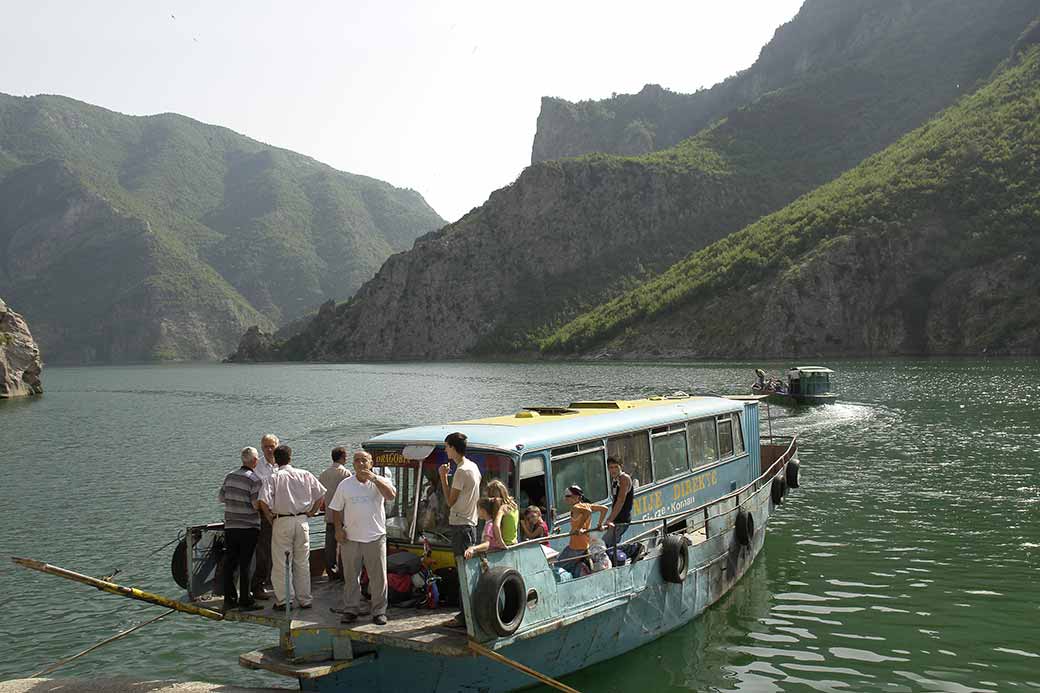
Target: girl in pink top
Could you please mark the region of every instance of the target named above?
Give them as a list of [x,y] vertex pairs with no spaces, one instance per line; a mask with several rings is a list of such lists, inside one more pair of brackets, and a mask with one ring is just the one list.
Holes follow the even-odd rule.
[[[548,536],[548,527],[542,517],[541,510],[538,506],[531,505],[525,511],[522,522],[523,540],[528,540]],[[546,541],[542,544],[548,546],[550,542]]]
[[485,552],[492,549],[497,550],[506,548],[502,536],[500,522],[501,518],[499,512],[501,505],[501,499],[485,497],[479,499],[477,503],[478,515],[485,522],[482,543],[467,548],[464,553],[465,558],[470,558],[478,552]]

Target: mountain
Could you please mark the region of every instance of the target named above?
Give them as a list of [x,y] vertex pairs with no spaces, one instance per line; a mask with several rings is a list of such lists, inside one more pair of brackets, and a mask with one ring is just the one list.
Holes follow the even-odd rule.
[[[979,58],[991,68],[993,59],[985,47],[1008,39],[1002,27],[993,32],[970,27],[978,4],[961,0],[806,0],[795,18],[777,29],[772,40],[763,48],[757,61],[749,68],[712,87],[692,94],[677,93],[649,83],[638,94],[615,94],[609,99],[573,102],[551,97],[543,97],[532,150],[532,163],[598,152],[633,156],[672,147],[732,111],[774,90],[786,88],[801,79],[810,79],[841,64],[883,76],[892,71],[930,69],[928,55],[940,41],[946,41],[953,50],[942,52],[966,67],[962,76],[980,73],[968,65]],[[1008,25],[1021,30],[1023,3],[990,8],[996,12],[1006,11]],[[957,82],[943,82],[945,89],[957,90]],[[950,99],[950,91],[938,98]],[[934,76],[946,77],[940,69]]]
[[1040,24],[1035,24],[1020,40],[1009,66],[984,88],[833,182],[682,261],[657,278],[568,324],[542,342],[546,351],[634,357],[792,357],[889,354],[1040,354],[1040,125]]
[[291,340],[271,346],[272,358],[326,360],[451,358],[530,351],[569,319],[644,282],[688,255],[779,209],[889,145],[989,77],[1038,10],[1034,0],[1003,0],[986,4],[932,0],[916,1],[876,0],[851,3],[846,23],[857,28],[851,45],[816,33],[832,25],[820,17],[844,11],[845,3],[809,1],[778,37],[800,37],[806,46],[823,46],[820,56],[795,58],[771,42],[750,72],[764,75],[787,74],[789,81],[734,109],[676,146],[637,157],[598,154],[533,164],[511,185],[492,194],[487,203],[453,224],[419,239],[412,250],[392,256],[351,301],[325,311]]
[[0,298],[0,399],[38,394],[42,394],[40,351],[33,338],[23,317],[12,310]]
[[393,253],[408,249],[416,237],[444,224],[418,193],[362,176],[341,172],[304,156],[257,142],[232,131],[171,114],[134,118],[60,96],[19,97],[0,95],[0,291],[29,318],[49,362],[119,362],[161,359],[216,359],[228,352],[248,325],[274,326],[303,315],[328,299],[345,300]]

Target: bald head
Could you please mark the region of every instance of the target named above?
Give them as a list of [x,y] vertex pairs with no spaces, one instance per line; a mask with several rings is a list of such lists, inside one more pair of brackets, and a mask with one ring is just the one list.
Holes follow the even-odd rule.
[[353,466],[356,472],[359,471],[367,471],[372,469],[372,456],[366,451],[356,451],[353,456]]

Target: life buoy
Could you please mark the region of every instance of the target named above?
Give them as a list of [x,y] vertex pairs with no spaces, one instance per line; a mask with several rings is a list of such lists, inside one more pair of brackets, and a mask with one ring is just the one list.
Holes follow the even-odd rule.
[[662,551],[660,561],[660,568],[663,579],[667,582],[679,584],[683,582],[688,572],[689,561],[687,544],[681,537],[669,534],[665,536],[662,546]]
[[177,585],[184,589],[188,589],[187,554],[187,548],[186,539],[181,539],[178,543],[173,554],[171,561],[171,571],[173,578]]
[[754,538],[755,530],[755,524],[753,515],[745,510],[739,510],[736,519],[736,529],[737,539],[740,544],[745,546],[749,546]]
[[527,597],[526,588],[522,575],[513,568],[498,566],[489,569],[481,575],[473,594],[472,606],[477,623],[485,632],[499,636],[508,636],[515,632],[523,620]]
[[800,484],[800,468],[798,460],[792,460],[787,463],[785,475],[788,488],[799,488]]
[[782,504],[786,491],[786,482],[782,476],[778,476],[773,478],[771,485],[771,498],[775,506]]

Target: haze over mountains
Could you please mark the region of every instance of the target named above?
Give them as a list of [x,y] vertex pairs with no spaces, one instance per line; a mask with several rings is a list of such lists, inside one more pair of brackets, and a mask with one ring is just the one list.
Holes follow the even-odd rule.
[[[949,0],[832,2],[809,0],[792,22],[780,29],[752,68],[711,89],[686,97],[651,88],[633,96],[574,105],[554,100],[544,102],[531,168],[463,219],[419,240],[411,251],[393,256],[350,302],[324,311],[297,336],[262,353],[241,353],[239,357],[320,360],[454,358],[476,354],[528,353],[540,349],[570,353],[616,353],[603,341],[639,333],[644,320],[653,327],[642,339],[620,343],[624,355],[738,356],[825,353],[909,353],[1031,348],[1029,339],[926,338],[915,322],[930,320],[919,291],[941,290],[943,279],[934,275],[885,301],[858,301],[847,292],[829,293],[819,308],[847,320],[857,312],[832,310],[836,302],[865,309],[861,330],[871,334],[885,331],[870,321],[896,310],[909,321],[886,338],[858,339],[818,321],[795,327],[822,331],[807,339],[772,339],[771,325],[801,293],[711,304],[721,316],[740,308],[751,315],[734,327],[704,320],[719,329],[702,350],[702,333],[682,330],[701,317],[680,311],[697,299],[697,277],[719,275],[724,283],[736,277],[750,288],[799,258],[817,249],[810,239],[834,243],[828,228],[797,236],[807,244],[765,254],[754,245],[732,257],[725,252],[736,240],[712,245],[839,176],[990,80],[1037,14],[1036,2],[1019,0],[977,3]],[[855,198],[881,205],[875,218],[899,225],[910,238],[927,239],[925,222],[935,210],[904,190],[930,184],[926,177],[881,196],[854,189]],[[857,274],[857,254],[851,254],[841,276],[865,293],[875,282],[892,280],[873,263]],[[953,180],[984,181],[969,174],[974,158],[935,155],[942,162],[938,188]],[[815,220],[805,201],[831,209],[819,218],[871,219],[835,211],[830,188],[791,207]],[[1020,229],[1004,243],[969,257],[991,261],[1011,256],[1029,234]],[[995,113],[974,121],[964,147],[987,147],[984,124],[1001,120]],[[977,218],[970,214],[940,234],[958,248]],[[968,335],[960,321],[977,318],[948,311],[940,321],[948,333]],[[690,254],[717,259],[717,264],[686,265],[640,287]],[[887,170],[860,175],[888,186],[900,179]],[[539,158],[594,152],[647,152],[639,156],[593,153],[570,159],[543,161]],[[1028,70],[1003,93],[1009,98],[1029,86]],[[1008,167],[1006,185],[1018,186],[1025,169],[1017,164]],[[677,336],[666,349],[655,346],[658,331],[668,329]],[[948,257],[936,270],[955,272],[967,266]],[[1014,142],[1014,133],[997,129],[994,141]],[[910,147],[918,161],[930,161],[930,151]],[[923,164],[906,172],[926,176],[934,172]],[[604,301],[607,306],[559,329]],[[982,210],[999,199],[980,195]],[[923,261],[917,258],[905,270],[917,273]],[[1034,229],[1028,213],[1016,222]],[[893,215],[885,200],[900,201]]]
[[333,169],[307,157],[257,142],[231,131],[172,114],[133,118],[60,96],[15,97],[0,94],[0,294],[26,316],[48,362],[102,363],[156,360],[218,359],[230,352],[247,326],[259,324],[267,330],[312,311],[323,301],[347,299],[393,253],[409,248],[415,238],[444,224],[417,192]]

